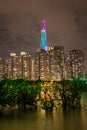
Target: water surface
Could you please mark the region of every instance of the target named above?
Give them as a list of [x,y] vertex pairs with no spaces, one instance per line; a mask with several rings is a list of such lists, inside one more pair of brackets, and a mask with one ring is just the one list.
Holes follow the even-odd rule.
[[52,112],[45,112],[44,110],[40,109],[36,110],[38,111],[32,110],[31,110],[27,112],[16,112],[11,115],[8,116],[8,114],[3,116],[0,116],[0,130],[87,130],[87,92],[83,92],[82,94],[82,98],[81,102],[83,106],[82,110],[77,110],[79,111],[74,110],[70,110],[66,111],[62,110],[62,108],[57,109],[59,110],[55,110]]

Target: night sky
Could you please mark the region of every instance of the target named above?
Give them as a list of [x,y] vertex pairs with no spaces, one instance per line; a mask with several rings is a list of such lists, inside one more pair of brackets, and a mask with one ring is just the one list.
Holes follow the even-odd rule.
[[30,53],[33,57],[35,53],[40,44],[40,39],[41,21],[44,19],[46,22],[47,28],[46,26],[47,36],[47,41],[49,46],[52,45],[63,45],[65,48],[65,52],[68,52],[69,50],[76,49],[80,49],[85,53],[86,57],[86,62],[87,60],[87,0],[0,0],[0,56],[4,57],[9,56],[9,53],[14,52],[18,54],[22,51],[26,51],[30,52]]

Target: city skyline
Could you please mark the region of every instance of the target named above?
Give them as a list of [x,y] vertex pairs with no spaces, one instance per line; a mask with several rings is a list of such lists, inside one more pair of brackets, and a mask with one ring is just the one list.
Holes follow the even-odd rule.
[[64,47],[62,46],[51,46],[46,50],[42,48],[42,49],[39,48],[35,54],[35,58],[32,58],[29,52],[20,52],[20,54],[19,55],[15,53],[10,53],[10,55],[9,57],[4,59],[2,58],[0,58],[0,80],[1,80],[5,77],[3,76],[7,76],[8,79],[12,79],[23,78],[29,80],[38,80],[39,78],[43,80],[51,80],[58,81],[63,79],[71,80],[72,78],[72,76],[79,77],[82,79],[85,79],[86,77],[84,54],[81,50],[73,50],[69,51],[66,55],[64,52]]
[[40,38],[41,22],[44,18],[47,24],[47,30],[46,28],[47,34],[47,40],[48,46],[52,45],[63,45],[65,49],[65,52],[68,52],[69,50],[78,49],[82,50],[85,54],[87,62],[87,1],[85,0],[81,1],[77,0],[70,1],[72,0],[61,0],[63,1],[57,0],[36,0],[38,1],[32,0],[27,0],[23,1],[17,0],[10,1],[12,0],[5,1],[7,0],[3,0],[0,4],[0,56],[8,57],[11,52],[13,52],[18,53],[22,51],[26,51],[32,53],[30,54],[34,56],[35,53],[37,48],[39,48],[40,44]]

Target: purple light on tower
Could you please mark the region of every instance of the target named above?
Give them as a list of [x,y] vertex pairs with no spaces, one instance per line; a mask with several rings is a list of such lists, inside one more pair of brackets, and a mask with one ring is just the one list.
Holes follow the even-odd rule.
[[46,30],[46,24],[44,19],[42,22],[41,30]]

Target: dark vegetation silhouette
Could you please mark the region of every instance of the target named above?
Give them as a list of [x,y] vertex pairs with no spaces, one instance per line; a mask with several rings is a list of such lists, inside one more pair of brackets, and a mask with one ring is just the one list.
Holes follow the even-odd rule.
[[7,79],[5,76],[4,78],[1,82],[0,80],[0,110],[10,109],[12,110],[17,109],[21,110],[22,108],[23,110],[30,109],[36,109],[37,107],[37,102],[40,102],[40,105],[43,109],[48,110],[53,110],[53,109],[58,107],[61,106],[65,109],[70,108],[70,109],[74,109],[81,108],[81,102],[80,104],[81,96],[81,91],[79,83],[79,79],[77,79],[74,77],[73,76],[72,81],[66,80],[64,80],[64,79],[58,82],[54,81],[43,81],[39,79],[36,81],[29,81],[22,78],[17,79],[13,80],[11,79]]

